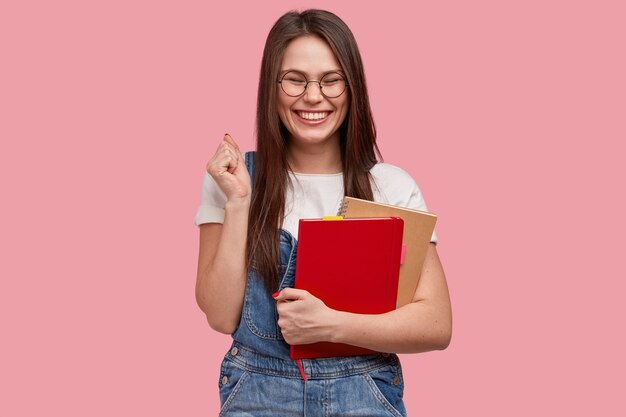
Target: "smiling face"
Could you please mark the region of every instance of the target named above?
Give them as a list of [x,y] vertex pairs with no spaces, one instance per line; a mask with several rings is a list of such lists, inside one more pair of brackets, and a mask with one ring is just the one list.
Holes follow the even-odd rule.
[[[288,96],[277,83],[278,105],[278,110],[281,121],[290,133],[289,146],[322,146],[329,145],[339,147],[339,128],[346,117],[349,106],[349,93],[348,88],[337,98],[328,98],[323,95],[317,82],[311,82],[304,93],[297,97]],[[319,80],[326,74],[330,72],[337,72],[342,73],[341,67],[328,44],[323,40],[314,36],[302,36],[291,41],[285,50],[280,68],[279,79],[288,71],[298,71],[306,75],[307,80]]]

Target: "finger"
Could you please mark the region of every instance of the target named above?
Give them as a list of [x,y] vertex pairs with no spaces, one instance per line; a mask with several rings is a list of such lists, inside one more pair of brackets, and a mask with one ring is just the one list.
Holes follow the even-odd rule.
[[227,151],[231,152],[234,156],[238,151],[235,146],[224,139],[220,142],[220,146],[218,150],[219,152],[223,152]]
[[219,155],[210,161],[207,166],[207,170],[211,175],[216,176],[221,176],[225,174],[230,174],[233,169],[233,158],[229,155]]
[[225,148],[221,151],[221,157],[229,162],[229,166],[234,167],[236,167],[239,161],[238,154],[238,152],[231,147],[230,146]]
[[296,289],[287,287],[280,291],[276,293],[272,296],[278,301],[297,300],[305,298],[309,294],[307,290]]
[[237,144],[233,139],[227,132],[224,136],[224,140],[231,145],[238,151],[239,151],[239,148]]
[[280,290],[274,293],[272,296],[277,302],[281,303],[288,302],[292,301],[292,300],[286,297],[285,294],[285,290],[283,289],[284,290]]
[[214,162],[222,168],[222,172],[225,169],[232,173],[237,167],[240,161],[238,157],[238,152],[229,144],[222,142],[223,145],[218,151],[214,158]]
[[207,165],[207,172],[215,178],[226,175],[234,175],[237,169],[238,165],[238,160],[229,154],[220,154],[210,161]]
[[219,152],[223,154],[227,153],[232,156],[232,157],[236,162],[233,166],[233,168],[237,166],[240,163],[246,164],[242,154],[240,150],[225,140],[222,140]]

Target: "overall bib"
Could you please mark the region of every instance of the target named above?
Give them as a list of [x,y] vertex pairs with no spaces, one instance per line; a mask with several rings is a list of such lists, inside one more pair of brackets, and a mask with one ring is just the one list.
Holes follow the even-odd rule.
[[[406,416],[403,400],[403,382],[401,366],[397,355],[384,353],[356,356],[313,359],[301,359],[301,368],[289,355],[289,346],[284,340],[277,322],[278,318],[276,302],[267,291],[255,270],[251,268],[248,274],[243,308],[240,322],[233,335],[233,342],[222,363],[219,380],[220,401],[221,405],[220,416],[272,417],[295,416],[308,416],[399,417]],[[286,230],[280,229],[280,289],[294,286],[297,240]],[[254,184],[254,152],[247,152],[244,160]]]

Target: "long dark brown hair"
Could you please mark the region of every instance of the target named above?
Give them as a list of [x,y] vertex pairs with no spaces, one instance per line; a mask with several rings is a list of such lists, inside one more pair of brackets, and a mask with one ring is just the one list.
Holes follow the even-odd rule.
[[280,17],[269,32],[263,54],[258,90],[256,127],[257,139],[256,165],[247,239],[247,251],[248,267],[253,266],[262,277],[265,286],[270,293],[277,289],[280,264],[279,234],[282,225],[289,168],[287,160],[287,148],[289,133],[279,118],[277,103],[278,86],[277,82],[284,52],[288,44],[296,38],[305,35],[316,36],[326,41],[340,64],[347,80],[350,95],[349,110],[345,119],[339,129],[344,188],[345,195],[369,200],[373,199],[369,170],[382,158],[376,143],[376,130],[371,112],[362,62],[355,38],[349,28],[339,17],[327,11],[311,9],[300,12],[289,12]]

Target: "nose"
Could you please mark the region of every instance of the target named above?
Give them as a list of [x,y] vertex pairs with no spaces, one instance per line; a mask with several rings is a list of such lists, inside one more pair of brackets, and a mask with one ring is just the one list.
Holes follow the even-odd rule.
[[321,84],[317,81],[309,81],[305,90],[304,96],[303,97],[306,102],[313,103],[317,103],[323,100],[323,96],[321,92]]

